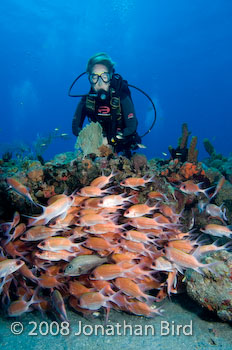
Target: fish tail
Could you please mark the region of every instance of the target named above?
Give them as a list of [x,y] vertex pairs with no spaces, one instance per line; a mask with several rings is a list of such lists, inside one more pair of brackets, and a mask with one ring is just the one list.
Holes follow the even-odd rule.
[[112,186],[108,188],[102,191],[107,194],[111,194],[115,192],[114,191],[113,189],[117,188],[119,186]]
[[154,182],[156,178],[156,175],[151,176],[150,178],[146,179],[146,174],[143,178],[147,184],[149,182]]
[[147,302],[148,305],[152,305],[153,303],[157,301],[157,298],[150,295],[143,294],[145,295],[140,298],[144,300],[140,300],[143,301]]
[[201,268],[206,268],[208,270],[213,274],[217,276],[219,276],[218,272],[212,267],[215,266],[221,263],[221,261],[218,261],[214,262],[208,264],[204,264],[206,265]]
[[165,311],[165,310],[161,308],[163,307],[158,307],[160,308],[156,308],[152,310],[152,313],[160,316],[163,316],[163,314]]
[[214,196],[214,193],[211,197],[210,194],[211,190],[216,186],[212,186],[208,188],[200,191],[203,193],[204,193],[208,200],[211,201]]
[[232,250],[232,242],[230,242],[232,241],[228,242],[219,248],[222,249],[223,251],[223,249],[229,252],[231,252]]

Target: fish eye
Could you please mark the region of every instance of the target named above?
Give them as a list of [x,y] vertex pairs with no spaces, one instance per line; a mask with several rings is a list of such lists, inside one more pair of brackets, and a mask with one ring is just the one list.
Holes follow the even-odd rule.
[[21,235],[21,238],[26,238],[26,234],[22,234],[24,235]]
[[99,203],[102,204],[103,202],[103,200],[100,200]]
[[41,242],[40,246],[41,244],[41,246],[45,246],[45,242]]
[[94,273],[90,274],[90,278],[94,278],[94,274],[92,274]]
[[121,243],[121,239],[118,239],[118,243]]
[[66,268],[71,269],[73,267],[70,265]]
[[16,263],[16,265],[19,265],[17,266],[21,265],[21,261],[18,260]]
[[76,223],[79,224],[80,224],[80,220],[77,220]]
[[126,231],[124,234],[123,232],[123,236],[126,237],[127,235]]

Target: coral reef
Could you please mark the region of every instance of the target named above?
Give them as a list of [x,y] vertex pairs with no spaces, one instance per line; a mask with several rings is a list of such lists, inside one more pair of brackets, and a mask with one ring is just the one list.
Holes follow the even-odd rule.
[[208,139],[204,139],[204,145],[206,150],[210,157],[203,160],[203,162],[206,166],[207,171],[212,173],[210,174],[215,174],[215,178],[218,174],[224,175],[227,180],[231,183],[232,183],[232,155],[230,154],[228,158],[219,153],[217,153],[215,149],[211,143]]
[[[111,256],[108,262],[115,265],[119,260],[112,260],[111,255],[124,252],[127,257],[134,256],[130,264],[142,262],[146,276],[140,276],[147,287],[155,297],[154,301],[158,302],[183,289],[183,285],[186,281],[188,295],[208,309],[217,313],[222,320],[231,321],[231,278],[232,256],[226,251],[228,246],[222,247],[231,237],[223,237],[220,242],[221,251],[214,252],[197,262],[206,264],[221,261],[210,269],[204,269],[202,274],[182,265],[178,273],[172,265],[172,271],[154,269],[157,259],[165,257],[164,261],[173,264],[175,260],[170,254],[172,244],[176,244],[179,250],[190,258],[201,244],[198,240],[202,229],[209,224],[217,224],[225,228],[232,223],[232,158],[215,158],[216,151],[211,152],[210,158],[201,163],[197,161],[196,136],[191,139],[189,150],[187,146],[189,132],[186,123],[182,128],[182,136],[179,142],[179,150],[186,151],[184,161],[175,149],[172,160],[155,159],[147,160],[144,155],[134,154],[131,159],[113,154],[111,149],[99,142],[102,138],[100,128],[96,133],[91,130],[81,136],[83,152],[69,152],[57,155],[54,159],[45,163],[27,158],[10,159],[6,162],[1,160],[0,187],[1,240],[5,256],[10,259],[17,255],[28,267],[37,266],[36,275],[31,279],[22,275],[22,271],[16,271],[15,275],[24,286],[36,288],[37,284],[42,285],[40,295],[48,304],[54,288],[60,289],[61,294],[74,309],[85,314],[85,308],[80,310],[77,301],[80,295],[72,295],[75,282],[77,290],[93,288],[95,293],[102,289],[103,285],[98,289],[88,274],[72,278],[62,275],[69,261],[50,262],[49,273],[54,270],[53,281],[45,287],[45,280],[49,274],[42,268],[47,261],[34,256],[35,251],[39,255],[41,251],[38,242],[23,242],[19,235],[25,233],[21,228],[29,229],[34,221],[28,221],[24,215],[41,215],[41,207],[32,203],[40,203],[45,209],[58,198],[73,198],[74,201],[66,215],[56,215],[44,224],[45,230],[54,229],[57,225],[60,237],[64,238],[71,237],[72,243],[78,245],[68,252],[73,258],[81,245],[81,255]],[[105,235],[88,231],[96,229],[86,222],[79,226],[87,206],[88,197],[81,197],[81,192],[88,188],[98,178],[107,182],[107,186],[99,187],[98,191],[105,191],[101,196],[101,200],[109,194],[122,195],[122,198],[130,198],[132,202],[123,203],[123,207],[110,209],[108,204],[105,208],[97,207],[98,215],[103,209],[104,215],[113,215],[113,222],[117,224],[116,230]],[[135,232],[144,231],[125,214],[137,203],[147,206],[148,213],[144,218],[154,220],[152,225],[149,229],[149,236]],[[114,304],[115,308],[140,315],[138,300],[122,293],[123,307]],[[223,204],[223,210],[226,214],[226,218],[210,215],[206,209],[208,203],[218,208]],[[23,186],[25,192],[8,189],[6,178],[16,178]],[[110,282],[113,289],[104,289],[103,296],[109,298],[120,290],[113,278]],[[142,314],[152,316],[152,310],[144,301],[152,299],[149,294],[144,293],[142,301],[144,309]],[[207,249],[213,244],[213,250],[217,248],[218,244],[214,245],[217,238],[207,233]],[[17,299],[13,285],[7,280],[7,286],[13,299]],[[131,240],[124,236],[131,226],[133,231]],[[186,183],[194,188],[193,192],[183,190]],[[133,182],[131,186],[124,186],[125,180]],[[92,240],[101,245],[91,246]],[[138,188],[134,185],[134,180],[140,184]],[[94,135],[94,140],[85,135]],[[14,244],[7,245],[5,239]],[[157,281],[149,280],[153,275]],[[157,222],[160,230],[157,235]],[[197,233],[192,235],[193,227]],[[215,161],[220,161],[216,168]],[[23,214],[19,220],[18,213]],[[182,274],[186,269],[184,280]],[[117,210],[112,214],[109,210]],[[211,192],[207,189],[213,186]],[[140,271],[136,274],[144,273]]]
[[113,151],[111,146],[109,145],[101,145],[98,149],[100,153],[100,157],[107,157],[113,154]]
[[142,154],[134,153],[131,159],[133,167],[136,173],[139,174],[142,172],[140,171],[146,171],[144,170],[148,169],[148,162],[146,156]]
[[199,163],[195,164],[194,164],[190,162],[186,162],[180,167],[179,174],[181,175],[186,179],[192,178],[195,175],[205,175],[205,171],[204,171]]
[[207,309],[216,313],[221,320],[226,321],[232,321],[232,254],[224,250],[219,252],[208,253],[208,256],[204,258],[204,262],[209,263],[216,263],[216,265],[211,267],[217,272],[215,273],[209,271],[203,275],[196,272],[192,270],[187,270],[185,275],[186,279],[187,287],[187,292],[191,298],[198,302],[202,306],[206,307]]

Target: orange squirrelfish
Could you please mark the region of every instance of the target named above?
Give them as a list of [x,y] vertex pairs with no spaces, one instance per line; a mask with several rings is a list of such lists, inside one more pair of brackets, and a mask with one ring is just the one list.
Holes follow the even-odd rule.
[[96,224],[92,226],[87,226],[84,230],[85,232],[90,233],[97,235],[104,234],[109,232],[120,233],[124,227],[124,225],[117,225],[112,222],[107,222],[109,223],[97,224]]
[[159,227],[159,226],[170,227],[173,225],[171,224],[167,224],[159,223],[158,220],[152,218],[142,217],[137,217],[139,218],[134,218],[128,221],[128,224],[135,227],[139,229],[151,229]]
[[100,200],[98,206],[101,207],[112,207],[124,204],[127,201],[131,201],[132,198],[134,198],[134,195],[127,197],[125,193],[117,195],[110,195],[106,196]]
[[58,230],[56,229],[41,225],[30,228],[24,234],[20,236],[20,239],[24,241],[35,241],[44,239],[48,238],[57,234]]
[[93,288],[97,289],[99,291],[103,289],[104,287],[104,291],[107,295],[109,294],[113,294],[115,293],[112,288],[113,285],[109,282],[104,280],[91,280],[91,284]]
[[0,225],[1,232],[2,230],[4,234],[4,235],[9,237],[5,243],[6,244],[11,240],[13,239],[13,235],[11,234],[10,233],[12,229],[13,228],[14,228],[19,224],[20,218],[20,214],[16,211],[14,214],[12,222],[5,222]]
[[79,217],[80,216],[95,214],[99,214],[102,209],[98,208],[100,209],[90,208],[83,208],[76,213]]
[[217,262],[216,263],[204,264],[198,261],[194,255],[186,253],[178,249],[171,247],[166,247],[165,250],[167,258],[173,262],[176,266],[176,267],[181,273],[183,268],[185,269],[190,268],[202,274],[202,268],[205,268],[212,271],[211,266],[216,264]]
[[166,281],[167,283],[167,290],[169,296],[171,293],[175,293],[176,295],[177,291],[175,288],[176,288],[177,280],[177,271],[175,268],[174,270],[169,272],[168,275],[168,277]]
[[137,242],[146,243],[153,242],[153,239],[150,239],[145,233],[134,230],[130,230],[122,233],[121,236],[127,240],[134,241],[132,242]]
[[88,214],[79,218],[76,222],[77,225],[80,226],[92,226],[96,224],[101,224],[105,223],[110,220],[110,217],[105,216],[98,214]]
[[155,260],[152,264],[152,269],[159,271],[164,271],[168,272],[173,271],[174,267],[172,263],[168,260],[162,256],[161,256],[156,259]]
[[119,307],[120,305],[117,300],[117,296],[122,293],[119,291],[116,293],[110,296],[104,296],[104,294],[100,291],[98,292],[93,292],[85,293],[80,297],[79,302],[80,307],[83,308],[91,310],[97,310],[102,307],[104,307],[108,308],[111,306],[110,303],[111,302],[116,303]]
[[68,321],[66,310],[63,298],[61,294],[58,290],[54,290],[52,294],[51,300],[52,298],[52,304],[56,311],[62,321]]
[[224,250],[231,251],[232,247],[232,242],[228,242],[221,246],[217,246],[217,244],[218,240],[214,242],[214,243],[206,245],[198,246],[194,252],[194,256],[197,258],[200,257],[205,254],[209,252],[214,251]]
[[[11,241],[13,241],[18,237],[24,233],[26,229],[26,225],[23,223],[17,224],[17,226],[14,225],[14,221],[13,223],[6,223],[2,224],[1,228],[3,228],[4,236],[6,236],[8,237],[5,242],[4,240],[4,245],[8,244]],[[5,231],[4,227],[7,227],[7,231]],[[11,234],[12,229],[13,227],[13,231]]]
[[28,217],[34,219],[30,226],[34,225],[39,221],[45,219],[44,223],[45,225],[51,220],[56,217],[61,216],[63,217],[61,218],[65,218],[68,209],[71,207],[73,200],[72,196],[68,197],[69,196],[65,196],[58,199],[50,205],[46,207],[43,207],[43,212],[41,215],[37,217],[32,217],[30,216]]
[[114,279],[118,277],[125,277],[127,272],[128,272],[132,271],[135,267],[137,265],[129,264],[128,263],[128,268],[125,268],[121,263],[117,264],[104,264],[95,268],[93,272],[91,274],[89,278],[92,280],[110,280]]
[[104,195],[104,194],[111,193],[111,192],[110,188],[103,190],[102,191],[99,187],[93,186],[86,186],[82,188],[81,188],[79,193],[77,193],[81,196],[86,197],[100,197]]
[[144,215],[151,214],[151,212],[158,208],[158,204],[153,205],[155,206],[150,207],[146,204],[135,204],[128,208],[124,213],[124,217],[133,218],[140,217]]
[[159,211],[164,215],[172,220],[173,222],[177,222],[180,217],[181,217],[181,213],[179,214],[175,213],[174,211],[169,205],[161,203],[161,204],[158,205]]
[[67,196],[64,194],[57,194],[59,195],[54,195],[48,199],[47,204],[50,205],[52,204],[59,199],[64,198]]
[[151,191],[153,192],[149,192],[148,197],[151,199],[161,200],[165,200],[168,201],[168,199],[166,195],[156,191]]
[[134,314],[148,317],[152,317],[156,315],[162,315],[160,314],[164,311],[163,310],[159,308],[157,309],[147,305],[146,303],[139,301],[135,301],[131,302],[128,302],[127,305],[127,310]]
[[77,252],[73,253],[67,252],[66,250],[62,250],[60,251],[55,252],[47,251],[37,252],[36,251],[35,256],[43,260],[56,261],[64,260],[66,261],[70,261],[72,258],[77,256]]
[[90,185],[91,186],[97,187],[101,189],[102,188],[106,186],[111,180],[112,182],[112,177],[113,177],[118,174],[116,173],[118,172],[112,171],[110,175],[108,176],[102,176],[98,177],[91,182]]
[[45,240],[38,245],[38,249],[39,248],[46,251],[52,251],[54,252],[62,250],[73,252],[73,248],[79,248],[80,244],[78,243],[73,243],[70,239],[66,237],[57,236],[55,237],[51,237]]
[[130,252],[127,251],[123,253],[115,253],[112,255],[112,259],[115,263],[119,263],[123,261],[127,261],[130,262],[134,259],[137,259],[137,254],[133,252],[134,253]]
[[108,241],[101,237],[90,237],[85,241],[83,242],[84,246],[91,249],[96,250],[105,250],[112,249],[116,246],[111,245]]
[[25,300],[25,296],[22,297],[24,298],[15,301],[11,303],[7,311],[8,312],[8,316],[13,317],[19,316],[26,312],[29,312],[33,310],[29,307],[33,304],[38,303],[41,301],[39,300],[35,300],[36,296],[36,292],[35,292],[31,299],[28,301]]
[[222,177],[219,181],[213,194],[210,198],[211,201],[214,197],[215,197],[222,187],[224,185],[225,181],[225,177],[223,175]]
[[125,294],[129,296],[137,299],[141,301],[146,301],[150,303],[151,303],[156,300],[155,299],[155,298],[146,294],[140,289],[139,285],[129,278],[121,277],[116,278],[116,279],[114,283],[118,289],[122,291]]
[[52,276],[47,274],[43,274],[38,278],[37,279],[38,283],[40,287],[45,288],[57,288],[62,286],[62,283],[59,282],[56,276]]
[[33,281],[37,281],[37,278],[33,273],[28,267],[26,264],[23,264],[21,268],[20,269],[20,273],[24,276]]
[[22,184],[17,180],[14,178],[8,178],[6,179],[9,186],[19,194],[31,201],[31,202],[35,204],[29,192],[27,187]]
[[191,241],[186,239],[180,240],[178,239],[174,239],[176,240],[170,240],[168,241],[168,245],[169,247],[173,247],[177,249],[179,249],[187,253],[189,253],[194,249],[194,245],[197,243],[195,241]]
[[0,278],[2,278],[11,274],[21,268],[24,264],[24,262],[20,260],[14,259],[7,259],[0,261]]
[[18,224],[16,227],[15,227],[13,232],[12,235],[12,240],[14,240],[23,234],[26,230],[26,225],[23,223]]
[[99,209],[99,202],[103,199],[98,197],[96,198],[92,197],[94,198],[88,198],[83,201],[85,202],[82,202],[80,206],[81,208],[94,209]]
[[88,288],[78,281],[76,280],[72,281],[69,281],[69,290],[70,294],[78,298],[79,297],[83,294],[89,292],[94,291],[90,288]]
[[232,232],[228,226],[219,225],[215,224],[209,224],[205,226],[205,229],[200,229],[202,232],[208,234],[219,237],[223,237],[232,238]]
[[193,194],[198,195],[198,193],[204,193],[205,196],[209,199],[210,199],[207,193],[209,190],[213,188],[214,187],[210,187],[206,189],[201,189],[201,187],[202,183],[195,184],[192,180],[188,180],[183,182],[182,182],[179,188],[181,191],[187,194]]
[[152,255],[152,252],[145,248],[144,244],[143,243],[129,240],[119,240],[120,247],[122,247],[127,250],[131,252],[137,252],[139,254],[147,256],[147,255],[150,256]]
[[120,185],[124,187],[130,187],[132,189],[137,190],[137,187],[143,186],[144,188],[146,183],[153,182],[155,178],[155,176],[150,177],[152,178],[146,179],[146,176],[142,177],[144,178],[140,178],[132,177],[128,178],[122,181],[121,181]]

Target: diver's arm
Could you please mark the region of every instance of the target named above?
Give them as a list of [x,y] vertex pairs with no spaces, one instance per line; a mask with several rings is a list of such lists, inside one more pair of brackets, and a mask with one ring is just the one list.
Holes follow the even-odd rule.
[[85,100],[83,97],[79,103],[78,103],[72,122],[72,131],[75,136],[78,136],[79,133],[82,128],[84,120],[86,115]]
[[130,97],[128,96],[121,100],[121,102],[122,114],[124,119],[125,125],[125,127],[123,131],[122,130],[123,137],[126,137],[131,135],[135,133],[137,128],[138,122],[136,117],[133,103]]

